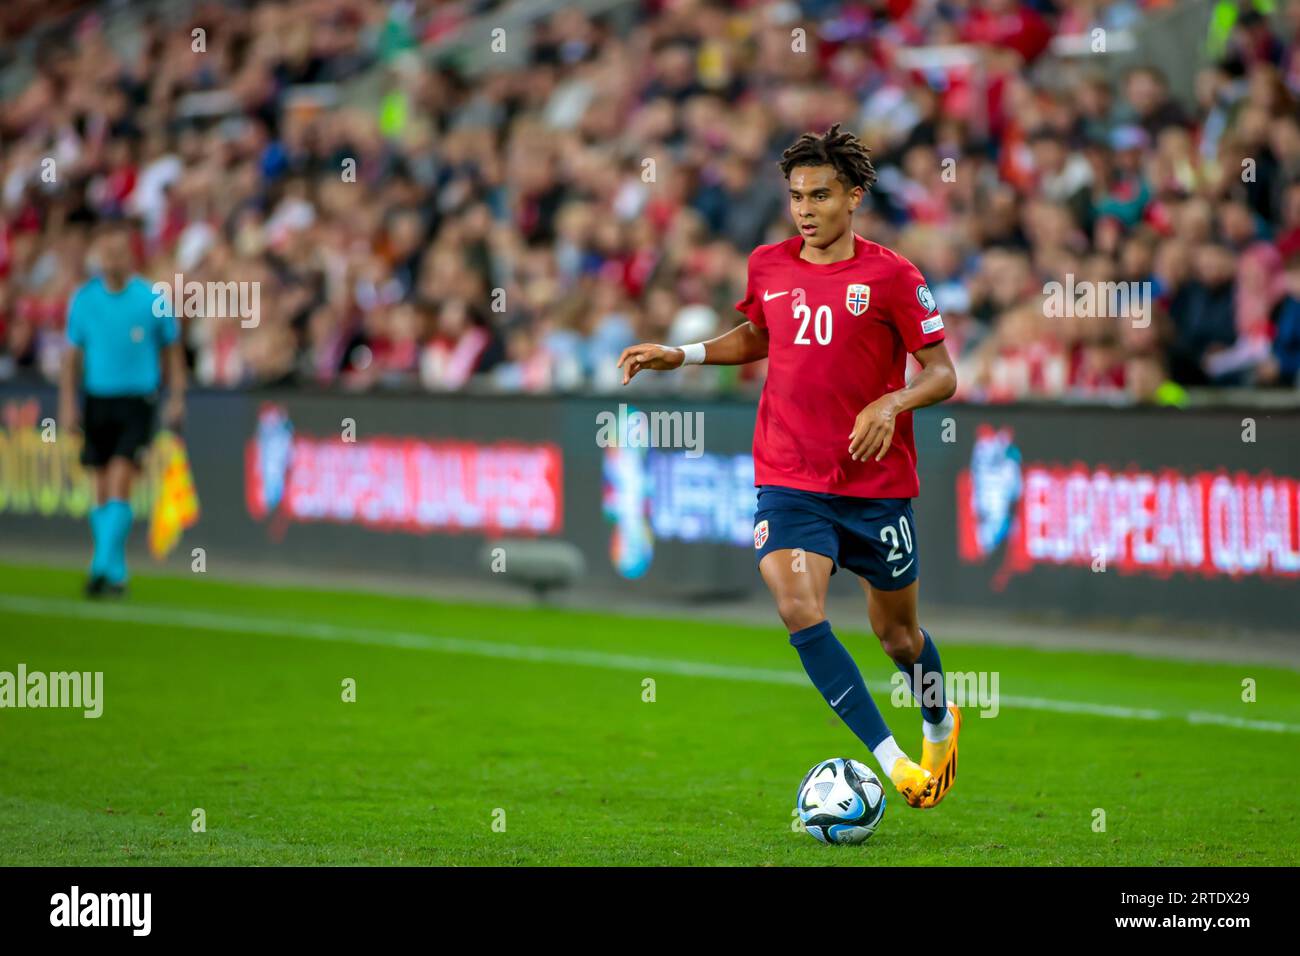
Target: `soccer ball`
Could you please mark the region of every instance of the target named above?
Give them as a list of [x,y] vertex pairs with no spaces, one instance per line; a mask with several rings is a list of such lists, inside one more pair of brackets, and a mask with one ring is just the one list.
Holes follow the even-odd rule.
[[802,780],[797,793],[796,811],[807,832],[820,841],[829,844],[859,844],[865,842],[875,830],[883,816],[886,802],[884,790],[878,778],[867,766],[855,760],[833,757],[814,766]]

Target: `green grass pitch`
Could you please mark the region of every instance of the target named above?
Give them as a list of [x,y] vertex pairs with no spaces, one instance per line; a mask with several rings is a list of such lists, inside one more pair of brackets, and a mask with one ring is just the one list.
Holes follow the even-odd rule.
[[[295,864],[540,865],[1297,864],[1300,860],[1300,814],[1293,771],[1300,748],[1300,674],[1276,667],[1181,662],[1114,655],[939,642],[946,669],[998,671],[1003,704],[995,719],[967,710],[958,783],[940,808],[910,810],[890,787],[885,818],[867,845],[827,848],[791,828],[794,791],[806,769],[827,756],[853,756],[876,765],[806,680],[780,626],[754,627],[555,610],[446,604],[411,598],[139,576],[126,602],[94,605],[78,598],[78,572],[0,565],[0,671],[103,671],[104,714],[96,720],[71,710],[0,710],[0,863],[11,865]],[[885,689],[893,669],[868,632],[838,629],[872,683]],[[920,711],[891,708],[885,692],[876,694],[901,745],[919,757]],[[1256,680],[1258,702],[1241,701],[1246,677]],[[206,832],[191,831],[193,809],[205,810]],[[342,700],[344,679],[356,681],[356,702]],[[643,701],[645,678],[654,679],[654,702]],[[1105,812],[1105,832],[1094,830],[1097,808]]]

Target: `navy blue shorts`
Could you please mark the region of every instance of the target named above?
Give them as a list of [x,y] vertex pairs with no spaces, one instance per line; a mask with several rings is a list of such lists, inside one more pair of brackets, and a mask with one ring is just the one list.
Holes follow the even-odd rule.
[[833,574],[841,565],[864,579],[875,589],[887,591],[902,589],[917,579],[919,569],[911,498],[867,499],[765,485],[759,487],[755,517],[754,538],[757,560],[775,550],[794,549],[825,555],[834,561]]

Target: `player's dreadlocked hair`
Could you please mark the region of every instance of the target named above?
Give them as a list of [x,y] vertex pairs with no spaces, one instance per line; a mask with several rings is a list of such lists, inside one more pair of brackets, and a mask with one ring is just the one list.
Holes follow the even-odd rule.
[[876,171],[869,157],[870,149],[851,133],[840,131],[840,124],[836,123],[823,135],[805,133],[791,146],[783,152],[779,165],[784,177],[788,179],[794,167],[830,165],[836,170],[837,177],[849,187],[859,186],[868,191],[876,181]]

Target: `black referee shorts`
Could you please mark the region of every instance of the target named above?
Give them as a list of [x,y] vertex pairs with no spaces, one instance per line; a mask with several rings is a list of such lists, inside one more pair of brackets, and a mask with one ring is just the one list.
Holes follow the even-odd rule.
[[153,439],[156,426],[156,399],[152,396],[137,395],[123,396],[100,396],[86,395],[83,402],[82,426],[84,438],[81,461],[84,466],[95,468],[105,467],[112,457],[124,457],[139,465],[141,457]]

